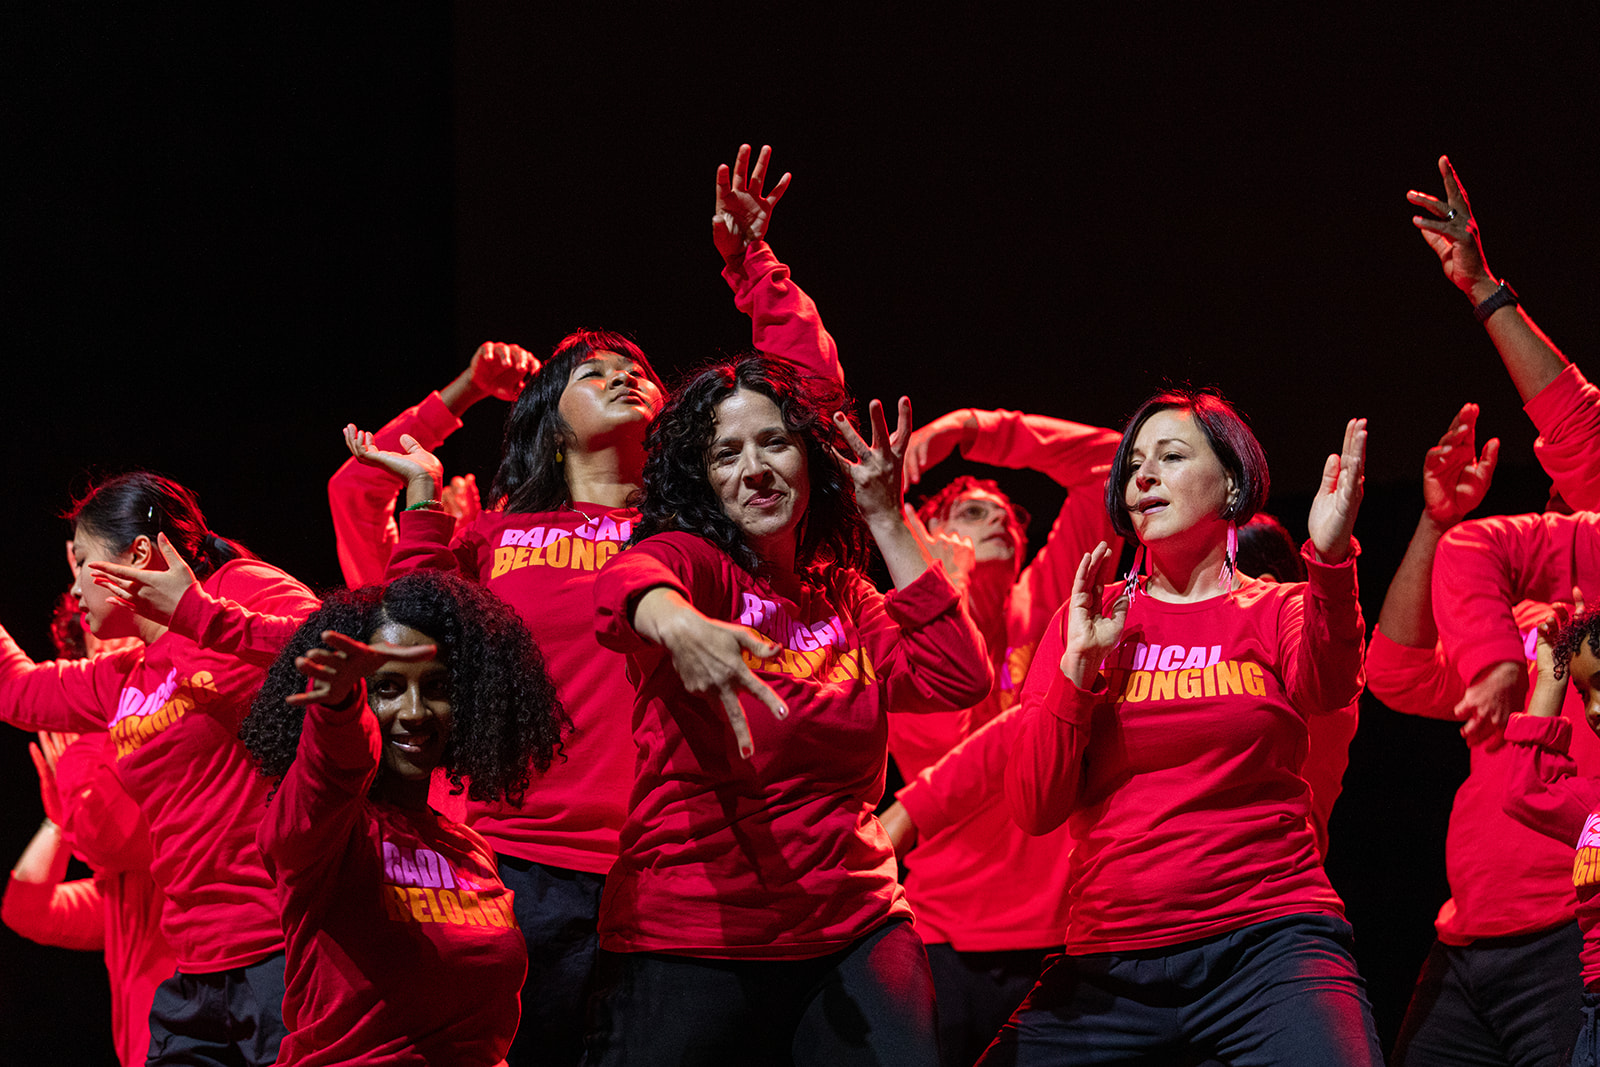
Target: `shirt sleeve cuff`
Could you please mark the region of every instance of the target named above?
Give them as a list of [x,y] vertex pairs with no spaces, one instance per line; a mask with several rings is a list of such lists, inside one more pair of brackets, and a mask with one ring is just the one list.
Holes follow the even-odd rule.
[[886,609],[897,624],[908,629],[919,629],[947,612],[959,602],[959,595],[939,564],[931,563],[925,571],[904,588],[891,591],[886,597]]
[[449,409],[438,392],[434,391],[417,406],[418,427],[425,433],[414,435],[425,448],[434,449],[452,433],[463,425],[462,421]]
[[1571,723],[1561,716],[1538,716],[1515,712],[1507,722],[1504,733],[1505,741],[1531,743],[1565,754],[1569,750],[1572,728]]

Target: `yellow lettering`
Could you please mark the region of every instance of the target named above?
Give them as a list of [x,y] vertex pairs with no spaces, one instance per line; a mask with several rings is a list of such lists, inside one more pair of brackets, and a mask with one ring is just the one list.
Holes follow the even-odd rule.
[[1151,672],[1146,670],[1138,670],[1131,673],[1125,690],[1125,700],[1132,702],[1141,702],[1147,699],[1150,690]]
[[409,901],[406,890],[402,887],[390,885],[384,885],[382,895],[386,914],[391,920],[406,921],[410,919]]
[[570,569],[594,570],[595,546],[594,542],[577,538],[573,544],[571,550]]
[[461,925],[464,921],[464,914],[460,906],[455,893],[447,889],[440,889],[437,894],[437,898],[440,910],[449,922],[456,925]]
[[602,541],[595,544],[595,568],[598,569],[604,566],[618,551],[619,545],[616,541]]
[[562,537],[546,547],[546,564],[551,567],[562,568],[567,567],[570,557],[572,537]]
[[1221,662],[1217,666],[1216,670],[1217,686],[1217,695],[1222,696],[1240,694],[1244,692],[1241,676],[1239,661],[1230,660]]
[[1245,691],[1251,695],[1264,696],[1266,692],[1263,669],[1258,663],[1246,662],[1241,667]]
[[426,923],[434,921],[432,915],[428,909],[428,903],[423,889],[414,887],[409,889],[408,894],[411,912],[415,921],[419,923]]
[[1161,670],[1152,673],[1151,700],[1174,699],[1175,695],[1176,672],[1172,670]]
[[464,918],[464,925],[473,925],[482,926],[487,924],[478,906],[477,894],[473,891],[461,890],[458,895]]
[[1187,668],[1178,672],[1177,682],[1178,688],[1178,696],[1183,699],[1195,699],[1201,696],[1201,681],[1202,669]]
[[512,568],[516,550],[513,546],[496,547],[490,578],[496,578],[504,574]]
[[1216,695],[1216,686],[1215,681],[1216,675],[1215,664],[1205,667],[1203,674],[1203,695],[1206,697],[1212,697]]

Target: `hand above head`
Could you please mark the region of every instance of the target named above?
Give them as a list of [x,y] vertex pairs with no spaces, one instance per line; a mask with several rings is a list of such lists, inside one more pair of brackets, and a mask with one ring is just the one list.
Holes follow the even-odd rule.
[[747,178],[746,173],[751,147],[746,143],[739,148],[733,168],[725,164],[717,168],[713,223],[713,239],[718,250],[726,260],[740,254],[750,244],[764,239],[770,225],[771,214],[789,186],[791,175],[785,172],[768,194],[763,192],[771,151],[770,146],[763,146]]
[[94,582],[112,593],[112,602],[162,626],[168,625],[179,603],[191,587],[199,584],[191,567],[171,544],[165,533],[158,533],[156,545],[167,567],[161,570],[125,564],[96,561],[87,564]]
[[972,409],[961,409],[942,415],[925,426],[918,428],[912,435],[905,458],[904,479],[906,487],[916,484],[923,478],[928,470],[944,460],[959,446],[965,447],[971,444],[977,433],[977,419]]
[[1330,564],[1341,564],[1351,553],[1353,530],[1363,495],[1365,454],[1367,439],[1367,419],[1357,418],[1347,422],[1341,453],[1327,457],[1321,482],[1313,500],[1308,520],[1308,534],[1319,560]]
[[407,487],[407,504],[412,504],[441,499],[443,483],[443,466],[434,455],[422,448],[416,438],[409,434],[403,434],[399,439],[404,452],[383,451],[373,447],[373,434],[359,430],[353,423],[344,427],[344,439],[351,453],[361,463],[380,468],[403,480]]
[[464,476],[458,475],[451,478],[449,483],[443,487],[440,498],[444,510],[455,518],[457,531],[470,524],[481,512],[481,500],[474,474],[469,473]]
[[79,734],[42,731],[38,734],[38,743],[30,742],[29,751],[39,777],[41,796],[46,819],[58,826],[62,825],[61,805],[56,776],[56,767],[61,754],[67,747],[78,739]]
[[1485,289],[1498,284],[1487,269],[1477,224],[1466,195],[1447,157],[1440,156],[1438,163],[1445,194],[1445,200],[1414,190],[1408,192],[1406,200],[1426,213],[1413,216],[1412,222],[1421,232],[1424,239],[1439,257],[1445,276],[1476,303],[1487,297]]
[[833,422],[854,455],[854,459],[836,450],[836,454],[845,466],[854,485],[856,502],[868,523],[890,517],[897,521],[902,520],[903,483],[902,469],[911,434],[911,406],[908,397],[901,397],[898,404],[897,425],[893,433],[889,432],[882,403],[875,398],[868,404],[872,438],[870,442],[864,440],[842,412],[835,413]]
[[1064,676],[1076,686],[1087,689],[1097,680],[1101,663],[1120,641],[1131,601],[1132,585],[1126,586],[1113,605],[1111,616],[1104,615],[1104,568],[1115,563],[1108,544],[1102,541],[1080,561],[1068,602],[1065,623],[1065,649],[1060,661],[1060,668]]
[[471,376],[474,386],[486,394],[504,400],[513,401],[518,398],[528,377],[539,372],[541,362],[529,352],[516,344],[485,342],[475,351],[470,364]]
[[1486,743],[1491,749],[1499,747],[1505,724],[1510,715],[1524,707],[1528,683],[1527,669],[1522,662],[1504,661],[1485,669],[1476,681],[1469,685],[1453,711],[1454,717],[1461,722],[1460,734],[1471,747]]
[[1426,455],[1423,472],[1423,486],[1426,512],[1431,520],[1442,530],[1457,524],[1480,503],[1490,486],[1497,461],[1500,441],[1496,437],[1485,443],[1481,456],[1475,450],[1475,427],[1479,406],[1470,402],[1463,406],[1437,444]]
[[310,681],[307,690],[286,698],[288,703],[299,706],[315,703],[333,707],[344,706],[361,681],[390,661],[418,662],[429,659],[437,652],[433,644],[398,646],[381,643],[369,645],[331,629],[321,634],[326,647],[315,647],[295,659],[295,668]]
[[971,577],[976,565],[975,547],[970,537],[945,532],[931,533],[911,505],[905,504],[903,510],[906,524],[929,557],[942,563],[946,575],[959,593],[964,595],[969,587]]

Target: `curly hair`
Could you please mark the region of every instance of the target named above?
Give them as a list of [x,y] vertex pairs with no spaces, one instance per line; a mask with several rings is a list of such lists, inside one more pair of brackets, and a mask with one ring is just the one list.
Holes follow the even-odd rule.
[[932,495],[921,501],[917,507],[917,514],[925,525],[936,522],[942,524],[948,521],[958,499],[968,494],[981,491],[990,493],[1002,500],[1007,511],[1007,530],[1020,547],[1014,560],[1015,568],[1020,572],[1027,545],[1027,529],[1031,521],[1031,515],[1024,507],[1011,499],[994,480],[965,475],[960,475]]
[[1106,479],[1105,504],[1116,533],[1130,541],[1136,537],[1125,499],[1126,486],[1132,475],[1130,456],[1139,431],[1148,418],[1160,410],[1177,409],[1190,412],[1220,463],[1233,477],[1237,493],[1232,502],[1224,507],[1221,517],[1242,525],[1266,504],[1270,487],[1270,478],[1264,450],[1237,410],[1215,389],[1172,388],[1153,395],[1138,408],[1128,422],[1113,461],[1113,476]]
[[1586,643],[1594,656],[1600,657],[1600,608],[1583,612],[1576,616],[1558,633],[1553,648],[1554,674],[1557,679],[1564,679],[1568,673],[1571,660],[1579,653]]
[[504,501],[507,512],[556,511],[568,501],[569,493],[561,463],[555,458],[572,431],[559,412],[560,401],[574,367],[601,352],[613,352],[634,362],[665,394],[665,390],[643,351],[630,339],[612,331],[580,329],[563,338],[532,380],[528,382],[506,418],[501,461],[491,488],[491,499]]
[[758,575],[769,568],[725,510],[709,479],[709,449],[714,437],[717,406],[740,388],[766,396],[778,407],[787,430],[804,444],[810,489],[809,500],[798,531],[796,569],[824,566],[863,569],[868,561],[868,530],[856,502],[852,480],[833,453],[845,443],[831,420],[834,412],[850,410],[852,398],[836,380],[808,375],[787,359],[759,354],[750,354],[704,366],[672,394],[647,435],[640,514],[630,544],[662,531],[683,531],[701,536],[726,552],[745,570]]
[[238,734],[266,776],[281,780],[296,756],[304,719],[303,709],[287,703],[286,698],[305,689],[305,681],[294,665],[295,658],[322,644],[322,634],[330,629],[367,642],[382,624],[391,622],[417,630],[438,645],[438,657],[449,666],[453,721],[441,761],[457,794],[466,778],[468,796],[481,802],[503,798],[520,805],[534,770],[544,771],[561,749],[562,734],[570,725],[534,640],[516,613],[494,594],[454,574],[423,571],[402,576],[387,584],[337,591],[301,625],[271,667]]

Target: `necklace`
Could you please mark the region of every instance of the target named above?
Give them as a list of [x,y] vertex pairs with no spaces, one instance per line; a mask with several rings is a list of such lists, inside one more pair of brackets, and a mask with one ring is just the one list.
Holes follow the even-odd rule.
[[576,508],[572,502],[568,501],[566,505],[567,509],[572,511],[585,519],[591,524],[598,524],[599,520],[598,517],[592,516],[581,510]]

